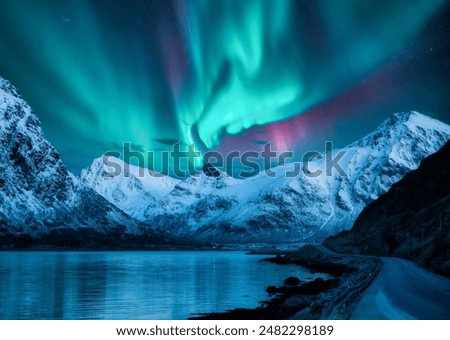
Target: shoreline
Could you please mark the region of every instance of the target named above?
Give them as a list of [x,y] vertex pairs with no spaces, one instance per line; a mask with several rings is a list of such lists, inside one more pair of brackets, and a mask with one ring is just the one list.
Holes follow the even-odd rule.
[[319,272],[331,275],[330,279],[316,279],[311,281],[289,284],[288,280],[293,278],[287,278],[283,287],[268,286],[266,290],[272,298],[268,301],[262,301],[259,307],[252,309],[246,309],[238,308],[223,312],[194,315],[188,318],[194,320],[235,320],[268,319],[274,320],[293,319],[313,320],[324,319],[347,319],[352,311],[353,304],[358,296],[367,288],[379,273],[382,263],[381,259],[377,257],[343,255],[326,251],[323,247],[309,245],[301,248],[295,252],[279,253],[274,257],[262,260],[280,265],[291,264],[297,264],[313,272]]
[[49,251],[62,252],[66,251],[70,252],[85,251],[190,251],[237,251],[244,252],[248,255],[282,255],[295,252],[301,247],[294,247],[299,244],[283,244],[275,245],[261,244],[257,245],[249,244],[225,244],[203,243],[185,239],[185,244],[150,244],[146,245],[138,244],[132,244],[101,246],[95,245],[81,246],[63,245],[41,244],[40,245],[37,238],[35,243],[29,245],[7,244],[0,244],[0,252],[45,251]]

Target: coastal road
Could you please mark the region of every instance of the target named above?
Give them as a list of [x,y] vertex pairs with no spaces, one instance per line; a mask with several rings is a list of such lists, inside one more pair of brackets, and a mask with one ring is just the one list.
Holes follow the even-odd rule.
[[450,279],[445,278],[426,271],[410,261],[396,258],[382,258],[383,264],[380,272],[369,287],[361,296],[349,318],[351,319],[450,319]]

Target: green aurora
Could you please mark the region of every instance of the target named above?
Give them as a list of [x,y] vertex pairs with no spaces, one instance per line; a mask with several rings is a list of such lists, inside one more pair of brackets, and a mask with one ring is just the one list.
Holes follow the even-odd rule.
[[62,154],[65,161],[75,171],[108,150],[119,150],[123,142],[130,142],[136,150],[168,150],[171,143],[178,140],[185,144],[194,143],[202,151],[219,146],[224,135],[237,135],[252,127],[280,121],[298,115],[347,91],[415,40],[437,12],[448,4],[445,0],[319,1],[291,1],[287,0],[169,1],[131,0],[127,1],[45,0],[2,0],[0,6],[0,74],[17,86],[41,119],[47,136]]

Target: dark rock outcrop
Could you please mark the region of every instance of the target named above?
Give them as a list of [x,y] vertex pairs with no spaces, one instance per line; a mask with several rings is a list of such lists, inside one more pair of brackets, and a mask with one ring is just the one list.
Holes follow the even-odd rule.
[[419,168],[409,173],[386,193],[370,204],[360,214],[351,230],[342,232],[336,236],[328,238],[324,243],[327,247],[338,252],[370,254],[384,256],[394,256],[409,259],[436,273],[450,277],[450,142],[447,142],[439,151],[423,160]]

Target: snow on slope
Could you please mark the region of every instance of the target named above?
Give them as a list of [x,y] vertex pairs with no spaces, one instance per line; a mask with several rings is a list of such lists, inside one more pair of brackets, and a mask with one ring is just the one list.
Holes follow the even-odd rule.
[[107,231],[111,228],[123,228],[131,233],[136,233],[140,223],[127,215],[82,183],[66,169],[58,153],[45,138],[41,129],[39,120],[30,107],[21,97],[16,89],[7,81],[0,77],[0,233],[25,234],[36,236],[47,233],[51,228],[60,227],[90,227],[102,232]]
[[221,214],[222,214],[239,202],[237,197],[226,195],[230,191],[235,192],[240,190],[231,190],[238,187],[243,181],[235,179],[221,172],[217,177],[206,175],[203,171],[196,176],[189,177],[182,181],[174,187],[172,191],[161,200],[152,202],[145,211],[144,215],[146,221],[153,221],[154,225],[157,225],[176,234],[185,236],[192,235],[197,232],[199,227],[209,224]]
[[[99,193],[110,202],[114,204],[129,215],[144,221],[144,212],[147,208],[150,202],[160,200],[172,190],[180,181],[171,177],[158,174],[152,171],[127,164],[118,158],[106,156],[95,159],[91,167],[82,171],[81,176],[83,183]],[[111,165],[113,163],[121,169],[115,174],[116,169]]]
[[275,180],[262,174],[250,180],[246,185],[246,198],[238,200],[239,204],[215,219],[213,223],[198,230],[197,237],[209,239],[224,239],[230,242],[284,242],[295,241],[314,242],[321,241],[324,237],[344,229],[349,229],[360,212],[367,204],[389,189],[391,185],[399,180],[408,172],[418,167],[421,160],[438,150],[450,137],[450,127],[440,122],[417,113],[413,112],[394,115],[380,126],[375,132],[344,149],[345,153],[340,162],[347,176],[342,176],[335,172],[330,176],[325,176],[326,156],[311,163],[309,169],[321,169],[325,173],[318,177],[308,177],[303,174],[295,178],[285,178],[286,168],[292,169],[293,164],[275,169],[278,174]]
[[[153,198],[141,201],[134,211],[124,203],[117,203],[110,194],[111,190],[87,180],[88,184],[106,198],[137,218],[181,235],[214,242],[237,243],[264,242],[321,242],[325,237],[344,229],[349,229],[362,209],[370,202],[386,191],[409,171],[417,168],[421,160],[438,150],[450,137],[450,126],[416,112],[396,113],[379,126],[374,132],[343,149],[345,153],[339,163],[347,174],[343,177],[335,171],[330,176],[326,176],[326,155],[309,163],[309,170],[321,169],[324,173],[317,177],[308,177],[304,173],[292,178],[286,178],[285,173],[294,169],[294,164],[289,164],[272,169],[278,174],[273,178],[262,173],[257,176],[243,180],[234,179],[222,174],[218,177],[202,175],[188,178],[176,184],[172,183],[164,188],[172,190],[159,196],[160,186],[156,180],[141,190]],[[121,187],[130,185],[125,178],[125,183],[115,184]],[[341,150],[334,150],[332,154],[337,155]]]

